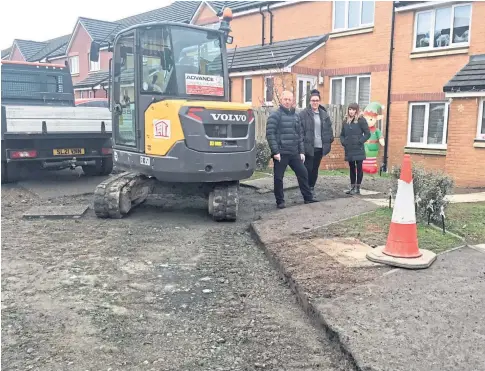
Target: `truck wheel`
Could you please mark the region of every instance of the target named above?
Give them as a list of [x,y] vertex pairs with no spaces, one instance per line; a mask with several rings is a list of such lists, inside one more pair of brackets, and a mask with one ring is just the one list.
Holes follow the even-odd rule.
[[113,169],[113,158],[104,158],[102,161],[102,174],[100,175],[110,175]]
[[1,183],[3,184],[7,183],[11,183],[15,182],[20,179],[19,173],[20,171],[20,166],[17,165],[19,164],[2,162],[2,174],[1,172],[2,179]]
[[111,172],[113,168],[113,162],[112,158],[102,158],[104,159],[96,160],[96,165],[90,165],[82,166],[83,171],[86,176],[96,176],[109,175]]

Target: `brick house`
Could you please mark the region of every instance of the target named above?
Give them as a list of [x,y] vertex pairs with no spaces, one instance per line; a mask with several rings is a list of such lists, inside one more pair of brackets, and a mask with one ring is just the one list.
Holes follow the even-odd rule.
[[[271,105],[272,87],[278,92],[289,86],[293,88],[298,108],[307,105],[301,98],[307,87],[315,85],[321,92],[325,103],[344,105],[356,100],[362,106],[371,100],[381,102],[387,106],[389,131],[386,151],[380,153],[388,156],[388,168],[401,163],[403,153],[410,153],[414,161],[428,168],[446,170],[460,187],[485,187],[485,57],[485,43],[479,41],[485,40],[485,2],[437,1],[394,2],[355,2],[339,2],[308,2],[276,4],[265,11],[241,14],[233,20],[232,27],[238,48],[231,71],[233,100],[257,105]],[[328,40],[299,58],[298,63],[290,63],[294,58],[291,51],[281,52],[284,42],[296,45],[319,35],[328,35]],[[322,167],[343,167],[340,145],[334,145],[332,152],[322,163]],[[274,53],[273,66],[262,66],[268,53],[267,48]],[[240,72],[236,70],[242,62],[237,59],[237,52],[243,54],[244,70]],[[355,58],[348,57],[354,46],[357,51]],[[433,43],[428,42],[431,32],[435,33]],[[322,14],[318,18],[307,17],[308,14]],[[392,62],[392,76],[389,80],[390,66]],[[352,21],[348,14],[357,14]],[[261,27],[254,27],[259,18]],[[252,53],[258,48],[257,59]],[[393,43],[393,51],[391,56],[391,39]],[[384,119],[383,130],[387,127]]]
[[[389,129],[389,162],[391,166],[400,163],[403,153],[411,153],[413,161],[424,164],[428,168],[444,170],[454,178],[458,187],[485,187],[485,124],[483,102],[485,95],[485,23],[485,2],[464,2],[441,1],[410,3],[396,9]],[[430,42],[432,32],[434,36]]]
[[[122,28],[138,23],[169,20],[217,28],[224,6],[232,7],[234,17],[231,25],[234,42],[229,48],[229,65],[232,101],[250,103],[254,106],[274,106],[282,88],[294,90],[297,107],[306,107],[308,89],[315,87],[321,92],[323,103],[344,105],[357,101],[362,107],[371,101],[379,101],[386,106],[384,119],[380,125],[386,137],[386,150],[382,150],[380,156],[388,159],[388,168],[400,163],[403,153],[411,153],[414,161],[423,163],[426,167],[444,169],[452,175],[459,186],[485,186],[485,167],[479,165],[484,152],[483,127],[484,104],[483,63],[479,55],[484,53],[485,44],[478,41],[485,36],[485,26],[480,21],[485,15],[485,2],[423,1],[322,1],[288,2],[195,1],[176,2],[168,6],[113,22],[79,18],[71,34],[43,42],[15,40],[11,48],[2,52],[2,57],[19,60],[69,62],[71,69],[77,97],[106,97],[110,54],[104,47],[100,54],[100,60],[95,63],[89,62],[90,41],[104,42]],[[322,163],[323,168],[345,168],[342,150],[337,139],[330,154]],[[429,35],[433,27],[435,35],[433,45],[429,46]]]

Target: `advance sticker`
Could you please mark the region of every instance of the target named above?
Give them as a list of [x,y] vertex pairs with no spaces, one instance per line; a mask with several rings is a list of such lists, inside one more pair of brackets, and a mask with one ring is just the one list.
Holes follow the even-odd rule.
[[224,81],[223,77],[219,76],[204,75],[194,74],[185,74],[186,94],[200,95],[224,96]]

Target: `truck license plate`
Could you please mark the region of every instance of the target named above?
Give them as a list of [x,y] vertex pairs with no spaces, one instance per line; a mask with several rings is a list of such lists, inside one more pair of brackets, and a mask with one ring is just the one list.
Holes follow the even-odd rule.
[[145,165],[150,166],[150,159],[149,157],[141,156],[140,157],[140,163],[141,165]]
[[84,155],[86,153],[85,152],[84,148],[69,148],[65,149],[54,149],[53,151],[53,155],[56,156],[80,155]]

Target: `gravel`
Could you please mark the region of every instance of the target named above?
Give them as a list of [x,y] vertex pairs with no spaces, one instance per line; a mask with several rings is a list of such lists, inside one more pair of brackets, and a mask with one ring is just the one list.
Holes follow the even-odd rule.
[[[119,220],[103,220],[96,218],[91,208],[81,220],[22,220],[22,213],[35,205],[60,205],[92,203],[92,196],[63,198],[47,201],[14,186],[2,187],[2,370],[155,370],[351,370],[351,366],[326,338],[322,330],[314,327],[297,304],[294,296],[250,237],[247,224],[264,212],[275,210],[273,194],[260,195],[249,189],[241,189],[240,219],[234,223],[214,223],[207,214],[205,201],[194,198],[178,199],[165,194],[135,209],[129,217]],[[330,179],[321,188],[321,198],[332,198],[341,194],[340,184],[333,192]],[[298,190],[287,191],[287,204],[303,202]]]

